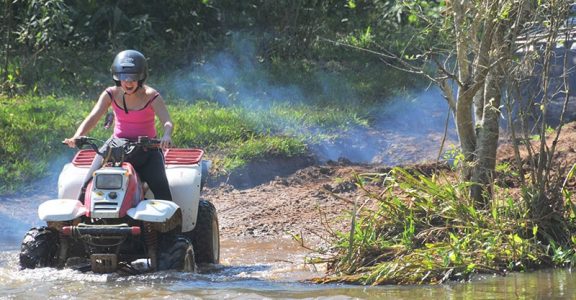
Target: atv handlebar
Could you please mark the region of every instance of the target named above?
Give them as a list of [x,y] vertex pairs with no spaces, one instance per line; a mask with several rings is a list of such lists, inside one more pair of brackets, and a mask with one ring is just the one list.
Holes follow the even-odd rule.
[[[150,138],[146,136],[139,136],[137,140],[134,140],[122,138],[114,138],[114,140],[121,141],[121,145],[133,146],[137,146],[149,148],[155,148],[160,147],[161,140],[154,138]],[[81,149],[83,146],[88,145],[95,150],[99,150],[96,142],[104,143],[104,141],[94,138],[85,136],[79,137],[74,139],[77,148]]]
[[75,144],[78,149],[82,149],[85,145],[89,145],[90,147],[91,148],[99,154],[102,155],[99,151],[99,150],[98,146],[93,142],[96,141],[103,142],[97,139],[84,136],[82,136],[80,137],[74,139]]
[[[121,138],[114,138],[107,142],[94,138],[85,136],[82,136],[74,139],[75,144],[78,149],[82,149],[86,145],[92,149],[99,155],[103,157],[107,157],[107,153],[112,152],[110,151],[117,153],[118,150],[125,155],[129,154],[137,147],[148,149],[155,149],[160,148],[161,140],[154,138],[150,138],[146,136],[139,136],[137,140],[133,140]],[[106,147],[101,151],[98,144],[104,144]],[[66,144],[65,141],[61,143]]]

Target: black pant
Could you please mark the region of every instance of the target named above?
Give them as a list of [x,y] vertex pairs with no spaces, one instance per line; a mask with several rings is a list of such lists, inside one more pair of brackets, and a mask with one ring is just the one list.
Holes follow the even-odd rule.
[[137,149],[135,153],[131,154],[126,161],[131,163],[134,167],[141,180],[147,183],[154,195],[154,198],[160,200],[172,200],[172,198],[165,170],[164,159],[163,153],[161,149]]
[[[163,153],[161,149],[151,149],[135,148],[124,161],[132,164],[142,182],[146,182],[154,195],[154,198],[160,200],[172,200],[172,198],[165,170],[164,159]],[[88,172],[83,187],[84,191],[92,177],[93,173],[102,166],[103,159],[100,155],[96,155]],[[83,201],[84,193],[85,192],[81,191],[80,200]]]

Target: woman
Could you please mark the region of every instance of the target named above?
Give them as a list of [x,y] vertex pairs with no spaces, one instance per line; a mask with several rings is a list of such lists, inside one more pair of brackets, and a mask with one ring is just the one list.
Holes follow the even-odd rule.
[[[157,139],[155,124],[155,116],[158,117],[163,127],[163,134],[160,138],[161,148],[170,147],[173,125],[169,113],[162,97],[154,88],[144,84],[148,74],[146,58],[139,52],[135,50],[126,50],[117,54],[111,66],[111,73],[116,85],[108,88],[101,94],[97,102],[90,113],[79,126],[73,137],[63,140],[70,147],[75,147],[75,138],[86,135],[96,126],[98,122],[106,113],[109,107],[113,107],[115,124],[113,138],[136,139],[140,136],[146,136]],[[148,149],[148,151],[137,151],[126,160],[131,162],[142,180],[147,182],[156,199],[172,200],[168,182],[166,176],[162,149]],[[83,202],[84,191],[94,170],[101,166],[102,158],[97,155],[87,176],[80,198]]]

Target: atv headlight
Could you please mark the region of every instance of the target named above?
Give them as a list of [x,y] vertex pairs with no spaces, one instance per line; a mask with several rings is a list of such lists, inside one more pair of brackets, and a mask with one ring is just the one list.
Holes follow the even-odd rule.
[[95,184],[97,189],[121,189],[122,185],[123,179],[121,174],[100,174],[95,177],[97,178],[96,179]]

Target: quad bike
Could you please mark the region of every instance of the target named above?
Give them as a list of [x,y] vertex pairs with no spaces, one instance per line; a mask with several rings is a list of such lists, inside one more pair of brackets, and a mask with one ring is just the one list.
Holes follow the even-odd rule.
[[[173,201],[155,199],[145,183],[141,182],[132,165],[124,159],[139,147],[144,150],[159,146],[159,140],[142,137],[135,141],[115,138],[100,151],[96,142],[103,143],[91,137],[76,138],[76,145],[80,150],[85,144],[91,148],[78,151],[71,162],[65,165],[59,177],[58,186],[58,199],[46,201],[39,206],[38,213],[41,220],[46,221],[46,226],[33,228],[26,233],[21,246],[20,263],[21,268],[54,267],[67,267],[69,260],[85,262],[85,268],[97,273],[107,273],[119,271],[137,272],[130,264],[136,260],[145,259],[149,271],[174,269],[184,271],[196,271],[196,264],[219,263],[219,230],[216,210],[211,202],[200,199],[200,192],[206,181],[208,164],[202,160],[203,151],[199,149],[180,149],[172,148],[164,150],[166,173],[169,183]],[[81,190],[95,155],[104,157],[102,167],[95,171],[82,197]]]

